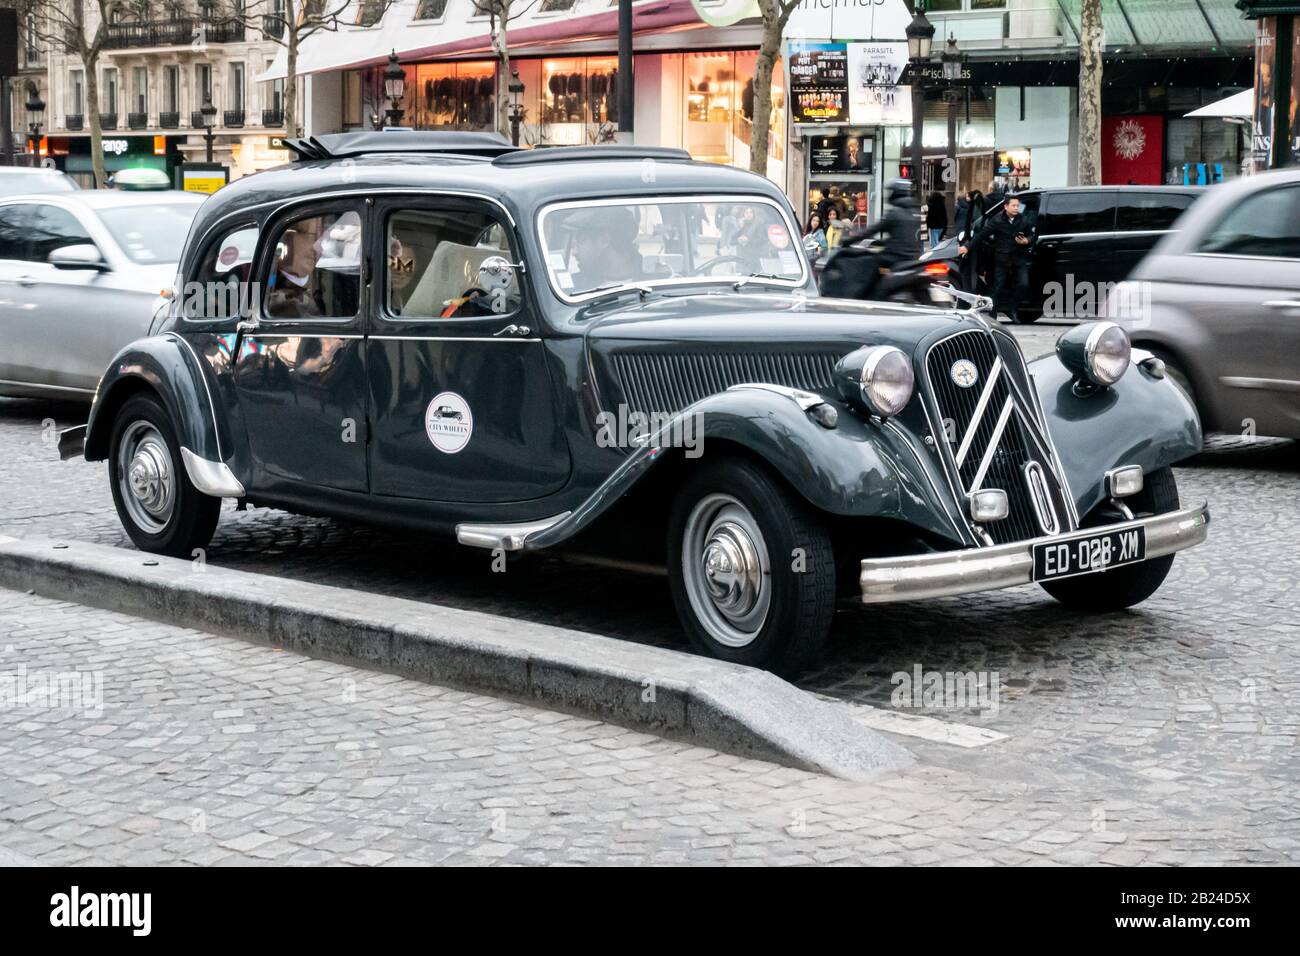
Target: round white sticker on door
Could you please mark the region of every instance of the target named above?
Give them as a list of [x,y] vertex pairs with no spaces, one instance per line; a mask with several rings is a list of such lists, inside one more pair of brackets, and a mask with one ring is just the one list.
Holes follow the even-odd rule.
[[444,392],[437,395],[427,407],[425,418],[426,433],[433,446],[444,453],[457,453],[467,445],[472,435],[473,427],[473,417],[468,405],[458,393]]

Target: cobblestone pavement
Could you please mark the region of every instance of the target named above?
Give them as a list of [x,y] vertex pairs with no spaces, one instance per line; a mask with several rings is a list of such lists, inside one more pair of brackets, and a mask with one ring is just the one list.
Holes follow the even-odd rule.
[[[585,830],[550,843],[509,842],[511,859],[612,853],[608,834],[641,827],[631,797],[616,787],[546,802],[546,789],[514,761],[507,721],[545,723],[569,743],[626,738],[649,769],[611,764],[611,776],[638,791],[677,805],[696,798],[718,808],[699,814],[699,833],[662,824],[631,853],[638,859],[744,859],[754,838],[772,856],[820,853],[854,859],[1037,859],[1123,862],[1289,860],[1300,858],[1299,758],[1295,744],[1300,715],[1300,591],[1294,542],[1300,537],[1300,451],[1294,443],[1217,440],[1213,449],[1176,472],[1184,501],[1209,499],[1215,517],[1208,544],[1179,556],[1163,590],[1134,612],[1086,618],[1064,611],[1036,587],[873,610],[846,604],[837,616],[828,665],[801,682],[812,690],[889,708],[895,674],[922,671],[996,673],[1002,688],[996,711],[918,711],[997,730],[1009,739],[976,750],[908,739],[922,765],[867,789],[861,802],[842,784],[722,757],[513,704],[484,702],[474,712],[512,714],[464,731],[464,739],[500,733],[496,756],[439,761],[462,781],[488,776],[521,805],[558,806]],[[541,556],[492,574],[486,558],[408,535],[265,511],[227,511],[208,555],[215,564],[371,590],[668,645],[681,642],[663,578]],[[240,800],[255,804],[280,776],[311,772],[333,779],[334,745],[291,733],[252,660],[325,682],[350,669],[298,660],[289,669],[282,654],[148,624],[124,630],[215,647],[244,660],[249,673],[211,701],[212,711],[258,709],[247,752],[221,732],[185,725],[174,737],[185,799]],[[75,538],[129,547],[113,511],[103,464],[58,461],[47,419],[70,425],[80,410],[48,403],[0,400],[0,534]],[[112,790],[116,730],[92,747],[92,723],[27,721],[15,732],[10,714],[0,713],[5,760],[23,800],[0,791],[0,845],[49,852],[39,828],[12,817],[23,805],[55,802],[23,777],[56,782],[91,773]],[[386,778],[429,770],[420,756],[404,763],[386,745],[405,734],[424,747],[424,728],[389,710],[453,713],[468,696],[350,670],[357,683],[396,696],[360,719],[352,709],[328,710],[322,721],[371,741],[374,760],[347,768]],[[152,695],[105,723],[157,737],[150,725],[203,704],[186,703],[185,679],[142,659],[136,665]],[[54,606],[67,627],[50,626],[66,656],[41,667],[114,667],[122,648],[104,649],[94,627],[126,620],[65,606]],[[827,839],[787,831],[798,801],[766,793],[775,778],[803,793],[827,794]],[[484,808],[445,811],[448,853],[468,852],[465,833],[493,843]],[[118,799],[178,800],[135,753]],[[458,798],[431,785],[428,794],[403,791],[414,813],[435,817]],[[40,623],[57,612],[7,594],[4,614]],[[75,785],[85,799],[111,817],[133,813],[94,787]],[[1059,329],[1016,330],[1032,353],[1049,349]],[[58,740],[82,754],[79,775],[64,770]],[[142,680],[125,659],[118,680]],[[315,788],[348,805],[349,794]],[[871,817],[867,803],[898,819]]]

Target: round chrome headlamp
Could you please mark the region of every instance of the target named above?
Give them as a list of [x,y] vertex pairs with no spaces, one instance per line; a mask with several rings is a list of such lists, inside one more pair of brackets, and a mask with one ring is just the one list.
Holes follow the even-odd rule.
[[1056,351],[1062,363],[1076,376],[1098,386],[1114,385],[1125,373],[1131,361],[1131,344],[1127,334],[1118,324],[1101,321],[1081,324],[1063,334],[1057,342]]
[[843,357],[837,364],[834,376],[839,394],[846,400],[881,418],[889,418],[899,413],[907,404],[913,394],[915,381],[911,360],[900,349],[890,346],[868,346],[857,350]]

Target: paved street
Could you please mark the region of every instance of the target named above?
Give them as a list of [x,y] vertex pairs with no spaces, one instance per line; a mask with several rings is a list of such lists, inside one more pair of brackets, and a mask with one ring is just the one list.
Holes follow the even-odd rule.
[[[48,862],[208,862],[268,859],[296,862],[834,861],[1279,862],[1300,860],[1297,735],[1300,718],[1300,603],[1294,543],[1300,535],[1300,453],[1294,443],[1220,441],[1177,474],[1183,500],[1209,499],[1215,517],[1208,545],[1180,556],[1164,589],[1135,612],[1089,618],[1066,613],[1036,587],[892,608],[841,607],[827,666],[801,680],[811,691],[891,707],[892,675],[914,671],[997,672],[1002,688],[996,713],[930,710],[930,716],[998,731],[1008,739],[972,750],[914,738],[898,738],[920,757],[916,767],[868,785],[854,785],[729,757],[588,721],[10,592],[0,592],[1,672],[102,671],[103,713],[1,709],[0,847]],[[412,536],[257,510],[225,514],[207,557],[214,564],[465,607],[669,646],[681,644],[664,578],[546,556],[493,575],[485,558]],[[113,510],[103,463],[58,462],[47,419],[70,424],[77,408],[0,399],[0,533],[127,545]],[[1049,349],[1058,329],[1018,330],[1031,354]]]

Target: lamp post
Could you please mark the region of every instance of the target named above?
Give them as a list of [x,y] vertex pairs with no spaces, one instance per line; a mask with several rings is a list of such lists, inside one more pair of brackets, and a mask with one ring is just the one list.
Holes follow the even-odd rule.
[[31,151],[39,157],[41,122],[45,108],[45,104],[40,98],[37,90],[33,87],[30,91],[25,105],[31,119],[29,127],[31,146]]
[[919,199],[921,192],[921,168],[923,152],[923,131],[925,104],[924,94],[925,78],[924,71],[930,57],[935,29],[925,16],[921,0],[914,0],[914,18],[905,30],[905,34],[908,46],[913,106],[913,128],[911,148],[912,179],[915,193]]
[[947,200],[949,208],[955,211],[959,182],[957,158],[957,105],[959,96],[957,86],[962,77],[963,67],[962,56],[954,37],[951,33],[941,56],[943,76],[945,83],[944,99],[947,107],[947,146],[945,170],[945,194],[952,193]]
[[202,118],[206,150],[206,162],[210,164],[213,162],[214,134],[213,132],[217,110],[211,99],[208,93],[200,110]]
[[390,54],[386,68],[383,74],[385,95],[390,102],[390,107],[384,111],[388,126],[399,126],[405,111],[399,105],[405,93],[405,75],[394,49]]
[[507,88],[510,96],[510,107],[508,116],[510,124],[512,144],[517,147],[520,143],[520,125],[522,121],[524,112],[520,99],[524,91],[525,87],[520,78],[517,70],[512,69],[510,81]]

